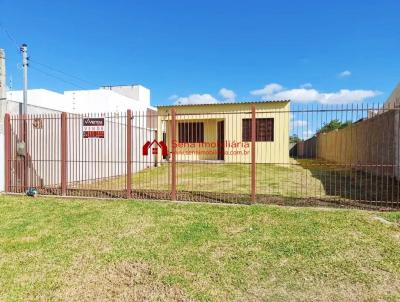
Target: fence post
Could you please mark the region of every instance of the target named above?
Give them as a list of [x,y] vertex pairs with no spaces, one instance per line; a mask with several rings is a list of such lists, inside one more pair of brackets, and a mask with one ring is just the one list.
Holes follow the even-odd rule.
[[171,129],[172,155],[172,161],[171,190],[171,200],[175,201],[176,199],[176,146],[175,142],[176,138],[176,109],[172,107],[171,112]]
[[24,192],[28,189],[28,185],[29,179],[28,180],[29,175],[28,164],[28,140],[27,125],[28,115],[23,113],[22,118],[22,140],[24,143],[24,147],[23,166],[23,192]]
[[61,116],[61,194],[66,196],[67,192],[67,180],[68,182],[67,160],[68,156],[67,151],[68,146],[67,129],[68,125],[67,124],[67,113],[62,111]]
[[7,112],[5,115],[4,122],[4,131],[5,151],[5,158],[4,156],[5,162],[5,192],[10,192],[11,190],[11,129],[10,116]]
[[251,199],[252,203],[256,203],[256,106],[252,104],[251,109],[251,160]]
[[127,163],[126,167],[127,171],[126,188],[126,192],[127,198],[131,198],[132,196],[132,143],[132,112],[131,110],[127,110],[127,115],[126,144],[126,157]]

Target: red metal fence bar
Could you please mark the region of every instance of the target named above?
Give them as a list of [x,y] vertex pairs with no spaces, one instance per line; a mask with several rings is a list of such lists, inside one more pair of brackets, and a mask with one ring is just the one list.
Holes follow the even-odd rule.
[[[156,131],[152,112],[133,114],[129,111],[125,114],[50,114],[19,116],[5,115],[4,125],[5,135],[5,190],[21,193],[29,186],[39,186],[40,194],[61,194],[100,197],[125,197],[139,199],[163,199],[247,203],[276,201],[287,198],[327,200],[331,202],[349,203],[398,208],[400,204],[400,166],[399,109],[351,106],[312,108],[275,109],[252,104],[239,111],[225,110],[207,112],[199,111],[187,112],[178,107],[167,110],[161,109]],[[84,138],[82,122],[86,118],[104,118],[104,138]],[[143,145],[148,141],[153,142],[154,135],[167,143],[170,154],[159,158],[142,154]]]
[[4,132],[5,138],[4,136],[5,144],[5,191],[10,193],[11,189],[11,127],[10,116],[8,113],[5,115],[4,124]]
[[126,122],[127,127],[126,132],[126,153],[127,151],[126,158],[126,170],[127,168],[126,177],[127,177],[126,182],[126,192],[127,198],[131,198],[132,194],[132,111],[128,109],[126,118],[127,124]]
[[254,204],[256,201],[256,109],[255,105],[252,105],[251,108],[252,115],[251,126],[251,200]]
[[62,195],[66,195],[67,193],[68,171],[67,172],[68,166],[67,167],[68,154],[68,146],[67,127],[68,129],[67,120],[67,113],[62,111],[61,116],[61,191]]
[[176,109],[172,107],[171,112],[171,129],[172,155],[172,164],[171,187],[171,198],[172,200],[176,200],[176,151],[176,146],[175,142],[176,138]]
[[24,144],[24,148],[23,165],[23,192],[25,192],[28,188],[28,154],[27,133],[27,115],[23,113],[21,123],[22,121],[22,140]]

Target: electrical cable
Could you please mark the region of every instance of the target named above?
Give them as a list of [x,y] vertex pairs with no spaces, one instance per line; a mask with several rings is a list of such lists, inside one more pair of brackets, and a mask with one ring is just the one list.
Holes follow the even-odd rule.
[[20,51],[20,47],[16,40],[13,36],[5,27],[2,23],[0,23],[0,27],[5,34],[11,42],[15,45],[18,52]]
[[51,74],[38,68],[34,66],[29,65],[29,68],[33,70],[35,70],[49,77],[51,77],[63,82],[71,85],[84,90],[88,90],[89,89],[82,86],[78,85],[74,83],[61,78],[53,74]]
[[29,61],[39,65],[53,71],[75,79],[88,84],[93,85],[97,87],[102,86],[97,84],[86,80],[71,74],[69,74],[59,69],[53,67],[47,64],[39,62],[39,61],[29,58]]

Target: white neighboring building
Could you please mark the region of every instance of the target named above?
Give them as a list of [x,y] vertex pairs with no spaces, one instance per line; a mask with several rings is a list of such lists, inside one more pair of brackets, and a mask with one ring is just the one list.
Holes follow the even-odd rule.
[[[28,113],[32,114],[41,113],[45,113],[61,111],[65,111],[69,112],[70,103],[68,99],[62,94],[52,91],[44,89],[29,89],[28,92]],[[23,90],[17,91],[7,91],[6,95],[5,108],[5,112],[12,114],[19,114],[20,108],[23,101]]]
[[[155,164],[155,157],[144,157],[141,153],[141,147],[147,140],[154,140],[157,118],[155,114],[157,108],[150,106],[150,90],[140,85],[129,85],[125,86],[108,86],[97,89],[89,90],[65,91],[63,94],[44,89],[28,89],[28,103],[27,110],[28,114],[58,113],[65,112],[72,114],[95,113],[122,113],[122,115],[115,115],[115,119],[105,118],[105,138],[97,141],[98,151],[94,153],[91,148],[83,149],[78,152],[69,152],[68,172],[68,182],[71,184],[82,181],[90,182],[105,177],[119,176],[125,173],[125,166],[118,161],[124,160],[124,154],[117,150],[126,150],[126,140],[125,114],[128,109],[132,110],[133,115],[138,114],[138,118],[133,118],[132,123],[135,146],[132,150],[132,174]],[[40,154],[31,149],[33,145],[28,145],[27,152],[32,158],[29,175],[41,178],[42,183],[46,186],[57,185],[60,179],[61,171],[59,165],[53,163],[51,176],[46,172],[48,168]],[[23,91],[7,91],[6,99],[1,100],[5,112],[14,115],[20,113],[23,101]],[[35,135],[42,141],[60,141],[60,132],[39,131]],[[58,144],[52,144],[46,148],[51,151],[48,160],[56,163],[60,152]],[[4,191],[4,160],[0,160],[0,191]],[[69,146],[76,146],[76,140],[84,140],[81,135],[68,136]],[[76,123],[72,130],[78,135],[83,132],[81,123]],[[86,169],[86,164],[91,161],[95,167],[94,169]],[[44,127],[51,121],[44,119]],[[118,129],[117,133],[113,133],[113,129]],[[83,141],[81,141],[81,146],[86,146]],[[3,143],[3,135],[0,142]],[[0,152],[2,158],[4,154]]]
[[150,105],[150,90],[140,85],[132,85],[130,86],[109,86],[94,90],[88,90],[66,91],[65,90],[64,95],[69,100],[72,107],[69,112],[76,113],[81,113],[94,112],[98,113],[105,112],[124,112],[129,109],[133,111],[145,112],[148,110],[146,109],[157,110]]
[[[135,112],[146,112],[148,109],[157,110],[150,105],[150,90],[140,85],[126,85],[124,86],[106,86],[98,89],[88,90],[65,91],[63,94],[44,89],[32,89],[28,90],[28,113],[42,113],[41,109],[48,109],[56,111],[64,111],[70,113],[90,113],[113,112],[124,112],[129,109]],[[6,112],[13,114],[18,114],[18,103],[23,103],[23,93],[20,89],[19,91],[7,91],[7,97]]]

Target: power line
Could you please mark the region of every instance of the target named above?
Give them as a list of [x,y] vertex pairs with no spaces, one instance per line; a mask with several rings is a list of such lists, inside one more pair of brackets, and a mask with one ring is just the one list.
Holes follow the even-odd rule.
[[[39,65],[52,71],[55,72],[62,74],[65,76],[72,78],[86,84],[93,85],[97,87],[98,87],[102,86],[96,83],[92,82],[91,82],[74,75],[65,72],[57,68],[55,68],[47,64],[34,60],[32,60],[29,56],[28,61]],[[36,68],[30,64],[29,67],[46,75],[50,77],[52,77],[69,84],[82,89],[88,89],[83,87],[74,83],[63,79],[52,74],[46,72],[40,69]],[[18,52],[20,52],[20,46],[12,34],[6,29],[4,25],[0,22],[0,28],[5,34],[11,42],[15,45]]]
[[76,84],[72,82],[66,80],[54,75],[40,69],[36,67],[30,65],[30,68],[39,72],[49,77],[51,77],[63,82],[71,85],[84,90],[86,90],[88,89],[84,87]]
[[91,85],[98,86],[102,86],[97,84],[86,80],[71,74],[69,74],[61,70],[48,65],[49,64],[42,63],[38,61],[34,60],[33,61],[30,57],[30,62],[32,62],[42,66],[46,68],[55,72],[57,72],[64,75],[69,77]]
[[0,23],[0,27],[5,34],[11,42],[13,42],[16,47],[16,48],[18,52],[20,51],[20,47],[16,40],[13,36],[5,27],[2,23]]

